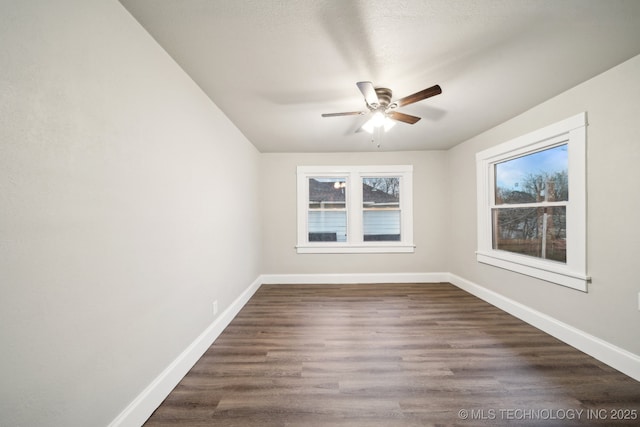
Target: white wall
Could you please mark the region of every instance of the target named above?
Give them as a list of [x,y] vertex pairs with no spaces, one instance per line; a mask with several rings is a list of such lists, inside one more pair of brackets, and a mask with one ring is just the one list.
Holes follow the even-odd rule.
[[[449,199],[445,151],[424,151],[417,152],[330,153],[326,154],[283,154],[275,153],[263,154],[261,159],[262,171],[261,189],[263,210],[263,274],[310,274],[333,273],[358,274],[367,273],[415,273],[447,271],[447,250],[449,219],[448,211]],[[368,165],[413,165],[414,240],[416,246],[415,253],[381,254],[297,254],[295,247],[297,241],[296,196],[296,167],[316,165]]]
[[[640,284],[637,271],[640,240],[640,227],[636,226],[640,205],[640,55],[496,127],[461,144],[449,151],[452,233],[449,260],[453,273],[637,355],[640,355],[640,312],[637,307]],[[479,151],[571,116],[583,111],[588,113],[587,143],[588,243],[588,273],[593,277],[587,294],[482,264],[476,263],[476,193],[475,154]]]
[[1,2],[0,16],[0,426],[98,426],[108,424],[213,321],[212,300],[218,299],[221,312],[260,275],[260,228],[258,194],[259,153],[116,0],[23,0]]

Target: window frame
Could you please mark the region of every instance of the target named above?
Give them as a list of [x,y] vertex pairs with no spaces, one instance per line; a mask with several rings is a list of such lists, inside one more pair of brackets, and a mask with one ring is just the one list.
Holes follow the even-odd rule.
[[[590,279],[587,274],[586,255],[586,129],[587,123],[586,112],[574,116],[482,151],[476,154],[477,186],[477,213],[478,229],[476,258],[478,262],[498,267],[585,292]],[[510,252],[493,248],[493,231],[492,210],[495,206],[495,184],[494,173],[496,164],[556,146],[567,143],[568,155],[568,171],[569,199],[566,203],[566,218],[567,262],[563,263]]]
[[[297,166],[297,253],[413,253],[415,249],[413,241],[413,165],[379,165],[377,166]],[[346,242],[310,242],[308,238],[308,218],[309,178],[346,178],[347,236]],[[362,178],[395,177],[400,178],[400,231],[401,239],[397,241],[365,241],[363,234],[363,211]]]

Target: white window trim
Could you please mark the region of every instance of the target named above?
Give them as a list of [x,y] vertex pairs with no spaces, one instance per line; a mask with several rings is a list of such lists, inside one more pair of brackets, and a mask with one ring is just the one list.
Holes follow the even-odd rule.
[[[297,171],[297,253],[412,253],[416,249],[413,240],[413,188],[412,184],[413,165],[381,165],[379,166],[298,166]],[[307,212],[308,208],[308,187],[309,177],[330,177],[345,178],[347,194],[347,242],[308,242]],[[401,241],[386,242],[382,241],[364,241],[362,230],[362,196],[361,179],[369,177],[383,177],[386,176],[400,176]]]
[[[587,274],[586,255],[586,130],[587,120],[584,112],[567,119],[485,150],[476,154],[477,175],[478,239],[477,261],[483,263],[506,269],[585,292],[590,279]],[[492,231],[491,208],[494,195],[493,172],[494,164],[562,143],[566,143],[568,147],[569,189],[569,200],[567,204],[567,263],[562,263],[493,249],[492,240]]]

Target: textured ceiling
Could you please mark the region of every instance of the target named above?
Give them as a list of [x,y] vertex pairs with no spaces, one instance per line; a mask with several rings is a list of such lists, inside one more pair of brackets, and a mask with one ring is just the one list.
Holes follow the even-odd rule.
[[[640,53],[640,0],[224,0],[120,0],[130,12],[261,152],[314,152],[422,150],[447,149],[522,112]],[[358,131],[367,116],[321,118],[322,113],[365,110],[364,99],[354,83],[367,80],[393,90],[394,100],[439,83],[444,93],[398,110],[423,118],[414,125],[399,123],[390,132],[375,137]]]

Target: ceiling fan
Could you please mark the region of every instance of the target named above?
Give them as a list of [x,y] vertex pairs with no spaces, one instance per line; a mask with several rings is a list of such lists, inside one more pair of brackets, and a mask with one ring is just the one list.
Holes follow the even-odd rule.
[[435,85],[395,101],[391,103],[392,92],[389,88],[375,87],[369,80],[355,83],[363,95],[368,111],[360,111],[322,114],[322,117],[330,117],[354,115],[364,115],[372,112],[373,116],[361,128],[372,134],[375,128],[383,127],[386,132],[398,121],[410,124],[415,124],[421,117],[406,114],[396,111],[396,109],[425,99],[443,93],[439,85]]

